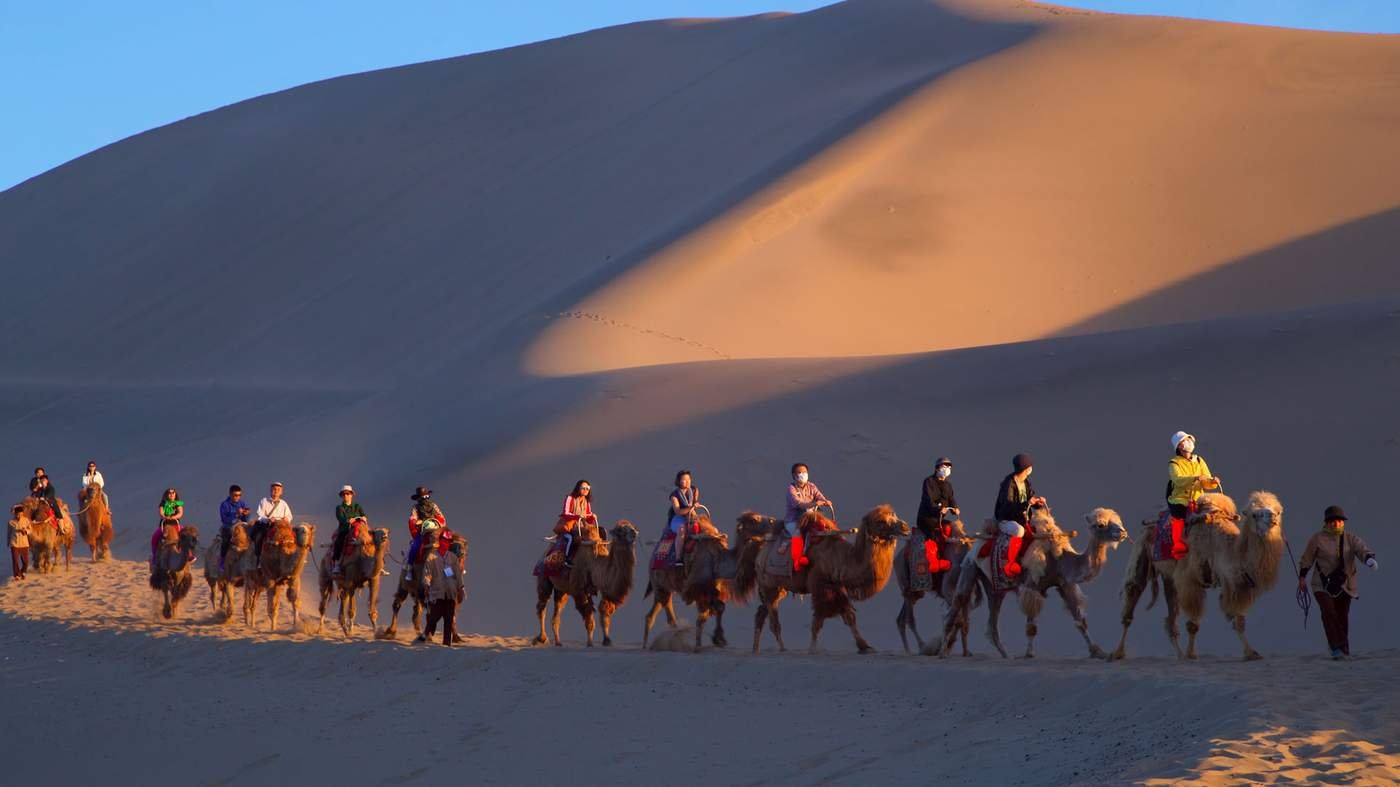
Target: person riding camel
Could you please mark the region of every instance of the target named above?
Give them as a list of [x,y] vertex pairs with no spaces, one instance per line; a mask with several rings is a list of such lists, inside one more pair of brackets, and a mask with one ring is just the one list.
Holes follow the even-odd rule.
[[85,508],[87,503],[86,497],[88,488],[94,484],[102,491],[105,503],[110,509],[110,500],[105,491],[105,480],[102,474],[97,468],[95,461],[88,461],[81,483],[80,504]]
[[44,499],[47,503],[57,519],[60,515],[60,509],[55,489],[46,473],[42,467],[37,467],[35,471],[35,476],[31,479],[30,486],[31,496]]
[[598,520],[592,509],[591,483],[586,480],[580,479],[564,502],[561,513],[553,530],[556,540],[561,546],[565,559],[565,566],[571,566],[575,539],[573,535],[585,526],[597,527]]
[[408,565],[416,565],[426,531],[431,530],[435,532],[446,526],[446,518],[440,506],[431,499],[432,490],[420,485],[411,497],[414,504],[410,511],[408,523],[411,539],[408,555]]
[[810,564],[810,560],[805,553],[805,535],[799,528],[802,518],[809,512],[821,506],[832,506],[831,502],[816,485],[809,480],[810,474],[808,465],[799,462],[794,464],[791,469],[792,482],[788,486],[786,496],[784,525],[790,539],[794,572],[800,571]]
[[239,521],[246,525],[250,511],[242,498],[243,491],[239,485],[230,485],[227,499],[221,502],[219,509],[220,523],[220,556],[219,569],[224,570],[225,560],[232,539],[232,529]]
[[924,479],[916,523],[924,538],[924,553],[930,573],[937,573],[951,569],[951,561],[939,557],[940,544],[951,535],[951,526],[944,522],[944,514],[960,515],[953,487],[949,480],[953,465],[948,457],[940,457],[935,464],[934,473]]
[[1172,542],[1171,553],[1174,560],[1181,560],[1188,552],[1185,530],[1186,520],[1196,509],[1197,500],[1208,490],[1218,490],[1221,486],[1220,479],[1213,476],[1204,458],[1195,454],[1196,437],[1183,431],[1179,431],[1172,435],[1171,442],[1174,453],[1169,461],[1167,493],[1168,516]]
[[168,521],[174,521],[178,537],[180,529],[180,522],[184,513],[184,505],[175,488],[167,488],[164,492],[158,505],[159,522],[151,538],[151,553],[150,564],[153,572],[155,568],[158,552],[162,537],[164,524]]
[[1021,453],[1012,458],[1013,472],[1004,478],[1000,486],[994,510],[998,531],[1007,538],[1007,549],[1004,570],[1007,577],[1014,578],[1019,576],[1023,571],[1019,558],[1029,519],[1029,511],[1032,507],[1045,506],[1045,499],[1037,495],[1029,480],[1033,467],[1033,459],[1027,454]]
[[672,552],[673,566],[683,566],[684,546],[688,532],[695,521],[696,509],[699,503],[700,495],[698,488],[694,486],[691,473],[687,470],[680,470],[675,477],[676,485],[671,494],[667,531],[673,534]]
[[277,524],[291,525],[293,515],[289,505],[282,497],[283,485],[279,482],[273,482],[269,489],[269,496],[261,499],[257,507],[251,535],[253,548],[257,563],[260,567],[262,542],[270,528]]
[[339,492],[341,502],[337,507],[335,513],[338,525],[333,541],[331,556],[331,576],[341,576],[341,568],[340,563],[345,543],[356,523],[368,524],[367,518],[360,504],[354,500],[355,493],[351,485],[343,485]]

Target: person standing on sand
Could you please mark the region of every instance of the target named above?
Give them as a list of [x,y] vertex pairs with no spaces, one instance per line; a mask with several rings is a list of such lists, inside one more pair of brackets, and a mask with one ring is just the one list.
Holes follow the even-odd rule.
[[29,537],[31,530],[31,523],[23,514],[23,505],[14,505],[11,511],[11,515],[8,525],[8,543],[12,559],[12,576],[19,580],[26,578],[27,572],[30,546]]
[[1197,501],[1206,490],[1220,490],[1221,481],[1212,475],[1203,457],[1195,454],[1196,437],[1183,431],[1177,431],[1171,439],[1174,454],[1169,461],[1167,495],[1168,512],[1172,541],[1172,556],[1176,561],[1184,558],[1188,551],[1185,536],[1185,524],[1188,517],[1195,509]]
[[1349,636],[1349,612],[1352,600],[1357,598],[1356,564],[1361,563],[1377,571],[1379,567],[1374,553],[1358,535],[1346,531],[1347,516],[1341,507],[1333,505],[1324,510],[1322,530],[1312,535],[1303,552],[1299,568],[1299,591],[1307,588],[1307,577],[1311,569],[1316,568],[1310,585],[1317,602],[1324,629],[1333,660],[1350,659]]
[[924,549],[929,572],[934,574],[952,567],[948,560],[939,558],[939,543],[950,534],[943,521],[944,513],[951,513],[956,516],[960,514],[952,484],[948,480],[952,471],[952,461],[946,457],[940,457],[935,464],[934,473],[924,479],[916,521],[917,526],[924,536]]
[[456,558],[460,548],[457,542],[447,549],[439,542],[435,545],[428,545],[428,554],[424,566],[421,591],[428,605],[424,630],[415,638],[414,642],[426,642],[434,635],[439,620],[444,624],[443,645],[451,648],[456,634],[455,617],[457,606],[465,599],[464,579],[456,568]]
[[994,508],[994,517],[998,523],[998,531],[1008,538],[1006,562],[1003,570],[1008,577],[1015,578],[1022,573],[1019,557],[1029,518],[1029,508],[1046,505],[1045,499],[1037,495],[1029,480],[1033,470],[1033,459],[1029,454],[1021,453],[1012,458],[1013,472],[1002,480]]
[[811,561],[805,554],[805,535],[799,531],[800,522],[807,513],[821,506],[831,506],[832,503],[810,479],[809,467],[804,463],[792,464],[791,471],[792,482],[788,486],[785,499],[785,512],[784,525],[790,539],[794,572],[805,568]]
[[255,522],[252,529],[252,547],[255,551],[257,565],[260,565],[262,542],[268,530],[275,524],[284,523],[290,526],[293,515],[289,505],[282,497],[284,486],[279,482],[273,482],[269,489],[269,496],[262,499],[257,506]]

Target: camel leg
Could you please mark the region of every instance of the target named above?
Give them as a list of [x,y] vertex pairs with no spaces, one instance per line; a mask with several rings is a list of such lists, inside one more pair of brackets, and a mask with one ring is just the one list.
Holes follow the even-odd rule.
[[1185,625],[1188,635],[1188,646],[1184,658],[1187,660],[1197,660],[1198,658],[1196,651],[1196,640],[1199,629],[1199,625],[1197,621],[1188,618]]
[[1122,631],[1120,641],[1114,651],[1108,656],[1108,660],[1121,660],[1126,658],[1126,640],[1133,621],[1136,606],[1142,594],[1146,588],[1145,584],[1136,582],[1127,582],[1122,589],[1123,604],[1121,617]]
[[1186,626],[1188,637],[1188,642],[1185,658],[1189,660],[1197,659],[1196,643],[1200,621],[1203,616],[1205,597],[1205,589],[1196,577],[1188,576],[1184,577],[1184,581],[1175,588],[1180,612],[1187,618]]
[[1002,604],[1007,593],[994,591],[988,595],[989,616],[987,637],[1004,659],[1009,657],[999,637],[999,620]]
[[[905,594],[902,605],[896,619],[897,630],[900,636],[903,649],[907,655],[911,652],[908,644],[906,632],[907,620],[912,614],[912,609],[913,603],[909,595]],[[920,643],[920,649],[922,649],[922,643]],[[916,643],[918,638],[916,633]]]
[[368,588],[368,608],[367,612],[371,625],[371,632],[376,631],[378,618],[377,603],[380,584],[378,570],[376,567]]
[[848,627],[851,631],[855,640],[858,650],[861,654],[874,653],[876,649],[867,642],[858,630],[856,613],[853,606],[848,602],[840,614],[842,620]]
[[712,637],[712,643],[717,647],[723,648],[728,646],[728,642],[723,630],[722,621],[724,612],[726,608],[726,603],[717,599],[712,605],[715,615],[715,631]]
[[300,613],[299,600],[300,580],[295,576],[287,589],[287,599],[291,608],[294,631],[300,631],[299,618]]
[[356,606],[356,594],[354,588],[348,588],[344,591],[346,607],[346,612],[343,629],[347,637],[353,636],[354,625],[357,612]]
[[812,618],[811,629],[811,641],[809,645],[809,654],[815,654],[817,651],[817,643],[820,631],[824,625],[825,619],[814,609]]
[[760,649],[761,639],[761,635],[769,613],[769,607],[767,601],[760,598],[760,602],[757,607],[755,614],[753,649],[753,653],[758,653]]
[[654,593],[652,605],[650,609],[645,616],[644,621],[644,636],[642,646],[644,650],[648,647],[650,632],[654,624],[655,619],[663,607],[662,595],[666,591],[656,590]]
[[1090,657],[1102,659],[1106,658],[1106,654],[1098,645],[1094,643],[1088,631],[1087,615],[1085,611],[1086,605],[1086,600],[1082,591],[1076,584],[1058,589],[1067,609],[1071,615],[1088,648]]
[[1174,582],[1164,576],[1163,581],[1163,595],[1167,610],[1167,616],[1164,622],[1165,629],[1177,658],[1181,659],[1185,658],[1180,643],[1180,634],[1177,624],[1180,611],[1180,606],[1175,587]]
[[320,587],[320,599],[318,609],[319,617],[317,629],[317,635],[321,634],[323,630],[326,611],[333,586],[324,584]]
[[676,628],[679,624],[679,620],[675,612],[674,605],[674,594],[668,593],[665,604],[665,609],[669,628]]
[[553,604],[551,624],[553,643],[556,647],[562,645],[559,638],[560,624],[561,605],[568,596],[558,591],[554,591],[553,596]]
[[1247,661],[1260,660],[1264,657],[1251,646],[1246,636],[1246,618],[1243,611],[1233,611],[1227,600],[1226,595],[1222,592],[1220,600],[1221,609],[1237,634],[1243,647],[1243,659]]
[[604,597],[600,597],[598,608],[599,620],[603,633],[602,646],[609,647],[613,644],[610,635],[611,619],[617,607],[618,606]]
[[586,647],[591,648],[593,644],[595,630],[594,603],[591,595],[585,593],[575,596],[575,605],[583,621],[586,633]]
[[406,597],[397,587],[391,605],[391,618],[389,623],[384,630],[378,633],[377,637],[381,639],[394,639],[396,636],[396,630],[397,618]]
[[699,653],[702,649],[702,640],[704,629],[710,613],[708,606],[702,602],[697,605],[697,617],[695,625],[695,632],[694,651]]
[[268,613],[270,620],[270,631],[275,633],[279,609],[279,598],[276,585],[275,584],[268,589]]

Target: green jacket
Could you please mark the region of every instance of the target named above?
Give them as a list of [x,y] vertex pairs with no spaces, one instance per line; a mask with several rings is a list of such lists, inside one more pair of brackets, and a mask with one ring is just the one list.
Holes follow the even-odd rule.
[[361,506],[358,502],[353,502],[347,505],[342,503],[338,505],[336,511],[336,518],[339,523],[341,529],[348,530],[351,521],[358,518],[362,518],[366,516]]

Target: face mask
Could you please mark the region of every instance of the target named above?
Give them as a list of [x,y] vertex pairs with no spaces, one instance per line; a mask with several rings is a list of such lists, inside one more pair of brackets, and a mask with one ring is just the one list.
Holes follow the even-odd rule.
[[1193,440],[1188,439],[1181,442],[1181,450],[1188,454],[1194,453],[1195,445]]
[[951,473],[951,467],[943,466],[936,469],[936,477],[940,479],[947,479]]
[[809,476],[808,472],[798,472],[794,477],[796,481],[799,485],[807,483]]

